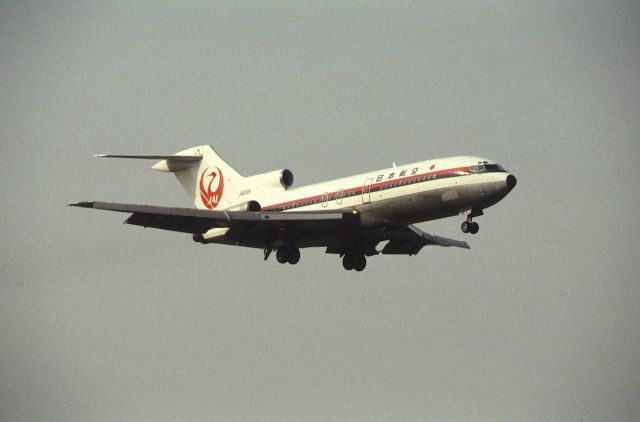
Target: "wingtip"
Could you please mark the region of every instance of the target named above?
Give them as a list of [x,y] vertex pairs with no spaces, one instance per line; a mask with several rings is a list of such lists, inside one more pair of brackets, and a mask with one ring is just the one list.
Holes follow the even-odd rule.
[[95,201],[80,201],[82,202],[68,204],[66,205],[73,207],[93,208]]

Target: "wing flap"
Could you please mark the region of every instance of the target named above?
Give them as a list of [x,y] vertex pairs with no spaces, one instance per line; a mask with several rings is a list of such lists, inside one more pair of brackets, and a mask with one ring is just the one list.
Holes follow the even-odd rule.
[[129,217],[123,223],[140,226],[180,232],[187,233],[202,233],[212,228],[217,227],[217,225],[209,219],[198,217],[189,217],[172,215],[168,215],[144,213],[134,213]]
[[469,245],[465,241],[461,241],[430,234],[419,229],[412,224],[403,228],[392,231],[389,236],[390,240],[385,246],[381,252],[384,254],[402,254],[415,255],[425,246],[430,245],[434,245],[446,247],[457,247],[470,249]]

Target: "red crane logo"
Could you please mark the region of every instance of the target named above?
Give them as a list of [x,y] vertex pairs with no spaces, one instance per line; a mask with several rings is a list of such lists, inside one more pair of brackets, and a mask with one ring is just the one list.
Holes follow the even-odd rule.
[[[207,168],[202,172],[199,183],[200,197],[202,202],[206,208],[213,209],[217,207],[221,199],[224,187],[224,179],[221,170],[216,166],[217,172],[212,170],[209,174],[209,168]],[[212,185],[217,176],[218,180],[218,185],[216,189],[212,191]],[[211,178],[209,181],[207,186],[205,188],[205,178],[209,177]]]

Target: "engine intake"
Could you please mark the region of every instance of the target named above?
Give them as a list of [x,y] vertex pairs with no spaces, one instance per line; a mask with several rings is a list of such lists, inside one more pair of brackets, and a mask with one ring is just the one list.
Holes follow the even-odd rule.
[[288,169],[283,169],[280,174],[280,182],[282,186],[286,189],[293,185],[294,181],[294,176],[292,172]]

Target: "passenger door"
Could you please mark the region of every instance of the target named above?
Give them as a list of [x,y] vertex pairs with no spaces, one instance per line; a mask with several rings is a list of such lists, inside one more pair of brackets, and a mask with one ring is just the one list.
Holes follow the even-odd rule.
[[370,202],[370,194],[371,186],[373,179],[369,178],[370,179],[366,179],[363,185],[362,192],[362,204],[366,204]]

